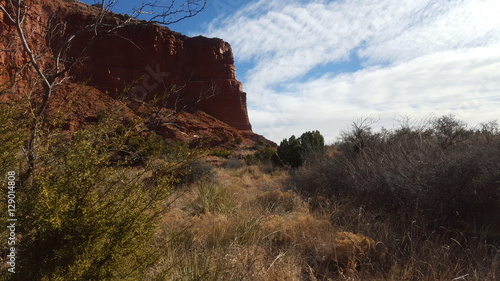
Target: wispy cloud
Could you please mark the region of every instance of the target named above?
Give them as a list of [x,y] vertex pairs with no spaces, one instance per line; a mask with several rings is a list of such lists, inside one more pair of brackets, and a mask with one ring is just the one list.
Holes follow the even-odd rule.
[[[276,141],[294,134],[299,134],[307,130],[319,129],[330,140],[355,117],[376,114],[381,117],[383,125],[388,126],[395,115],[409,115],[419,118],[430,113],[438,114],[453,113],[471,123],[499,118],[495,110],[500,104],[500,86],[496,82],[500,79],[500,19],[495,14],[500,8],[498,0],[416,0],[410,1],[380,0],[310,1],[285,1],[269,0],[251,3],[231,16],[213,21],[206,35],[224,38],[231,43],[237,61],[251,66],[240,77],[248,94],[250,118],[255,130]],[[340,73],[336,70],[338,63],[348,62],[355,57],[361,60],[361,66],[356,72]],[[321,76],[317,74],[318,67],[324,72]]]

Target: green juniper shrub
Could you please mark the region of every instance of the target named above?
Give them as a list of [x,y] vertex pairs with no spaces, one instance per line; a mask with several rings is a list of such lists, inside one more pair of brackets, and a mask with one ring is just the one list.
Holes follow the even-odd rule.
[[280,144],[277,149],[277,153],[280,159],[284,165],[289,165],[294,168],[296,168],[302,165],[302,159],[300,154],[301,148],[299,140],[293,135],[288,139],[284,139]]
[[277,153],[279,160],[276,159],[275,163],[280,160],[282,164],[291,166],[292,168],[296,168],[302,165],[307,158],[313,155],[324,155],[325,151],[324,138],[319,131],[309,131],[304,133],[298,138],[292,135],[289,139],[284,139],[280,144],[277,149]]

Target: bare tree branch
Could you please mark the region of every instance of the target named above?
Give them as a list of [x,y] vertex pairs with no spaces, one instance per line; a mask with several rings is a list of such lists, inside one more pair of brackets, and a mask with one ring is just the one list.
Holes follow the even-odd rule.
[[166,1],[162,0],[163,1],[143,1],[141,5],[134,8],[131,16],[135,18],[145,18],[148,22],[166,25],[177,23],[185,19],[193,17],[197,15],[205,9],[207,4],[207,0],[181,0],[183,1],[170,0]]

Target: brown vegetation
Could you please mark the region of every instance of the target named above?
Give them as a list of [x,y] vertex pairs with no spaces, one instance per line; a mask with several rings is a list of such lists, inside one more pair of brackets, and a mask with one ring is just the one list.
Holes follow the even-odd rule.
[[331,278],[340,278],[344,280],[366,276],[379,276],[383,270],[373,270],[374,265],[388,265],[387,249],[372,239],[361,234],[344,231],[335,226],[320,212],[311,212],[307,204],[295,192],[282,190],[284,181],[287,177],[286,171],[277,169],[271,174],[261,171],[258,166],[245,166],[238,168],[216,168],[216,177],[209,181],[194,183],[176,192],[180,195],[160,224],[157,239],[159,249],[168,253],[168,257],[149,271],[148,280],[226,280],[327,280]]
[[293,171],[287,186],[309,200],[316,209],[330,209],[330,219],[334,224],[354,232],[361,232],[383,243],[387,248],[393,265],[386,276],[398,280],[450,280],[464,275],[469,280],[496,280],[499,275],[500,239],[498,219],[500,202],[499,175],[500,151],[498,125],[494,122],[485,123],[470,129],[465,123],[450,116],[444,116],[422,123],[418,126],[403,126],[397,129],[372,132],[366,119],[354,124],[352,129],[343,133],[342,139],[332,147],[327,155],[311,155],[303,166]]

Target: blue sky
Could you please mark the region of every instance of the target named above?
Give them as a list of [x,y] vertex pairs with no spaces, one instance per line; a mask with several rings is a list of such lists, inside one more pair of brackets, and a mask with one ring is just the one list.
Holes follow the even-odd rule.
[[[190,36],[201,35],[221,38],[231,44],[235,56],[238,79],[242,82],[247,98],[250,119],[255,132],[277,142],[294,134],[298,135],[309,130],[320,130],[328,142],[334,141],[341,130],[347,129],[354,119],[371,116],[379,120],[374,127],[395,127],[404,116],[417,120],[445,114],[453,114],[473,126],[486,121],[500,119],[500,28],[500,0],[351,0],[337,1],[315,0],[257,0],[253,1],[233,0],[215,0],[209,2],[205,11],[196,17],[168,27]],[[118,1],[117,12],[126,13],[135,1]]]

